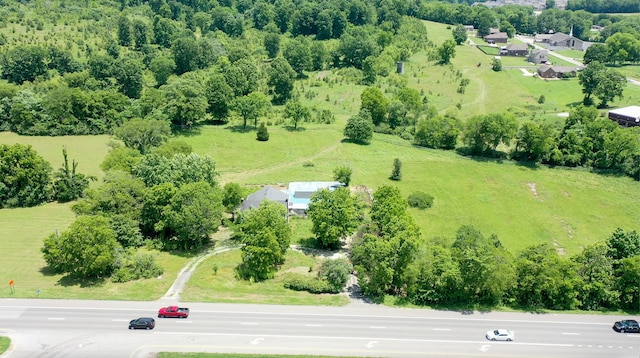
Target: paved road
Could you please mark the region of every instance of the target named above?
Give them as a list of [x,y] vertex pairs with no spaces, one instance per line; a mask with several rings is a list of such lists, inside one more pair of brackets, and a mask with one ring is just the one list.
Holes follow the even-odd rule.
[[[192,313],[188,319],[157,319],[156,329],[149,331],[128,331],[127,322],[134,317],[155,316],[163,302],[139,302],[3,299],[0,303],[0,332],[11,336],[14,345],[6,357],[17,358],[153,357],[157,351],[226,352],[287,354],[313,354],[379,357],[528,357],[598,358],[605,357],[636,358],[640,356],[640,334],[621,334],[611,331],[612,321],[621,318],[599,315],[551,315],[495,312],[491,313],[398,309],[375,305],[350,305],[343,307],[278,306],[188,303]],[[484,337],[484,331],[504,326],[516,332],[516,342],[488,342]]]

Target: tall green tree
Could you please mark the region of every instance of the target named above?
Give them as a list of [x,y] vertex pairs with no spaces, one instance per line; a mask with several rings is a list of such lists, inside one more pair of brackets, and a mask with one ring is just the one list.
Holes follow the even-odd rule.
[[312,55],[310,49],[310,41],[303,37],[300,37],[292,40],[285,44],[283,50],[283,56],[300,78],[304,77],[304,71],[311,70],[312,60]]
[[168,78],[176,71],[176,64],[174,59],[169,57],[163,56],[157,56],[152,59],[150,63],[149,68],[153,74],[156,80],[156,86],[159,87],[167,83]]
[[232,104],[233,109],[240,114],[243,119],[243,130],[246,129],[247,121],[253,120],[256,128],[258,119],[263,115],[264,115],[269,107],[269,101],[265,95],[261,92],[253,92],[248,95],[236,98]]
[[473,226],[465,225],[458,229],[452,249],[453,256],[458,263],[461,275],[461,303],[472,303],[479,302],[491,304],[501,303],[503,299],[512,290],[515,280],[516,273],[514,269],[513,259],[508,252],[504,249],[496,236],[486,236]]
[[614,286],[615,280],[613,266],[613,261],[608,255],[608,247],[603,244],[596,244],[583,249],[581,253],[571,259],[578,264],[577,271],[583,283],[580,287],[580,308],[587,310],[597,310],[614,308],[618,306],[617,298],[618,296]]
[[273,102],[277,104],[283,104],[291,98],[294,86],[296,75],[296,73],[285,58],[281,57],[276,57],[271,63],[268,72],[268,79],[267,83],[273,91],[274,95]]
[[353,169],[350,166],[344,165],[337,167],[333,170],[333,178],[334,180],[342,183],[347,187],[348,187],[351,181],[351,177],[353,173]]
[[452,40],[445,40],[441,46],[437,48],[437,51],[440,64],[448,64],[452,61],[450,60],[455,57],[455,42]]
[[118,43],[120,46],[129,47],[132,43],[133,36],[132,33],[132,25],[131,21],[126,15],[122,14],[118,19]]
[[266,50],[269,58],[276,58],[280,50],[280,46],[281,38],[279,34],[271,32],[265,33],[263,43]]
[[460,45],[466,41],[467,39],[467,31],[465,27],[461,24],[458,24],[452,31],[453,37],[456,44],[456,45]]
[[21,207],[28,207],[38,205],[49,200],[51,195],[51,173],[52,169],[49,163],[30,146],[19,144],[10,145],[2,144],[0,147],[0,208]]
[[341,240],[351,234],[359,224],[361,219],[362,214],[359,206],[356,200],[351,194],[349,189],[345,187],[340,187],[332,191],[327,189],[322,189],[316,192],[312,196],[307,213],[313,224],[311,230],[316,237],[321,247],[329,249],[338,249],[341,245]]
[[47,52],[44,48],[37,45],[18,45],[7,50],[4,56],[0,57],[0,65],[2,78],[7,79],[10,83],[21,84],[27,81],[33,82],[39,76],[47,77]]
[[157,147],[166,142],[171,134],[170,124],[166,121],[162,120],[144,119],[135,118],[125,122],[119,127],[114,130],[114,135],[119,139],[123,141],[126,146],[137,150],[142,154],[148,153],[152,148]]
[[48,265],[55,271],[61,273],[67,273],[73,276],[84,278],[103,278],[111,274],[115,263],[115,250],[120,246],[116,240],[116,236],[109,223],[108,219],[102,216],[79,216],[69,228],[58,235],[52,234],[44,240],[44,245],[41,250]]
[[540,244],[526,249],[519,254],[516,260],[517,279],[516,302],[523,307],[533,308],[562,309],[575,309],[580,303],[578,297],[579,289],[582,284],[576,270],[575,263],[561,257],[555,248],[549,244]]
[[241,249],[242,262],[239,267],[240,274],[246,278],[257,280],[264,280],[272,277],[279,266],[284,263],[284,255],[290,244],[291,236],[291,229],[286,220],[286,210],[281,204],[267,200],[263,200],[257,209],[250,210],[244,214],[240,220],[238,237],[243,245]]
[[519,129],[515,141],[515,146],[511,154],[513,159],[534,162],[538,162],[548,155],[549,155],[553,145],[552,130],[549,126],[542,124],[529,122],[525,122]]
[[207,80],[205,86],[208,105],[207,112],[215,119],[221,121],[226,121],[229,115],[230,109],[230,104],[234,97],[233,89],[228,84],[224,76],[218,73],[212,73]]
[[366,110],[361,110],[358,114],[349,118],[344,129],[344,136],[354,143],[361,144],[368,144],[373,137],[374,126],[372,121],[370,112]]
[[89,185],[90,180],[96,181],[96,178],[92,176],[86,176],[83,174],[75,172],[78,164],[74,159],[70,168],[69,166],[68,157],[66,146],[63,146],[63,166],[54,175],[54,181],[53,186],[55,199],[60,202],[66,202],[74,200],[83,196],[83,192]]
[[361,110],[367,110],[370,114],[374,125],[378,125],[386,121],[386,117],[388,112],[388,108],[389,102],[380,89],[376,87],[368,87],[363,90],[360,97],[361,101]]
[[210,239],[209,235],[216,232],[221,223],[224,208],[222,204],[222,192],[218,186],[211,186],[208,182],[199,181],[182,185],[171,199],[169,205],[164,208],[162,213],[163,219],[161,223],[163,227],[170,228],[176,237],[165,238],[168,246],[186,250],[198,249],[209,243]]
[[298,101],[293,102],[291,101],[286,104],[283,117],[285,118],[289,118],[293,124],[296,131],[299,124],[303,122],[307,122],[311,120],[311,112],[308,107],[304,106]]
[[499,144],[503,143],[508,146],[515,136],[518,127],[517,120],[510,114],[505,114],[495,113],[484,115],[474,116],[469,119],[462,132],[463,137],[463,141],[469,148],[472,153],[476,154],[491,153],[495,153]]

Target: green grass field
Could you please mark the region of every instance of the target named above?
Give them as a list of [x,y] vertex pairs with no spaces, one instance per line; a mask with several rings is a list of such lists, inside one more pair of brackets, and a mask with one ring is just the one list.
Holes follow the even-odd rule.
[[2,336],[0,336],[0,355],[2,355],[9,347],[11,343],[11,342],[10,338]]
[[[352,184],[376,190],[380,185],[397,185],[405,196],[419,190],[435,196],[434,206],[426,211],[411,210],[425,240],[435,237],[451,238],[462,224],[473,224],[487,235],[495,234],[512,253],[541,242],[551,243],[568,255],[576,254],[585,246],[606,238],[618,227],[637,231],[639,219],[640,184],[629,178],[599,175],[583,170],[522,166],[515,163],[466,158],[450,152],[417,148],[397,137],[376,134],[370,146],[361,146],[342,141],[344,124],[348,117],[357,113],[363,87],[345,81],[338,70],[321,74],[328,80],[318,80],[318,73],[310,73],[309,78],[297,84],[298,93],[313,95],[300,97],[305,105],[333,110],[337,121],[330,125],[304,123],[299,130],[293,131],[281,125],[269,125],[270,141],[255,141],[255,131],[238,132],[231,129],[239,120],[232,121],[231,126],[197,126],[190,132],[175,135],[190,144],[198,154],[209,154],[216,160],[221,183],[234,182],[247,185],[286,184],[292,181],[332,181],[332,172],[337,166],[348,165],[353,169]],[[450,67],[430,63],[423,51],[406,62],[406,75],[381,78],[382,88],[387,90],[390,82],[401,80],[424,94],[441,113],[451,113],[464,120],[472,115],[508,111],[522,120],[559,122],[558,113],[568,111],[583,98],[577,79],[548,81],[523,76],[519,68],[495,72],[489,68],[488,57],[472,46],[456,46],[457,54]],[[0,210],[0,249],[5,255],[0,264],[0,283],[15,280],[15,293],[5,286],[0,290],[0,297],[34,297],[40,288],[40,297],[151,300],[161,297],[191,256],[154,252],[165,271],[163,277],[120,284],[108,282],[78,282],[47,272],[40,250],[44,237],[67,228],[75,218],[68,205],[52,203],[32,208]],[[235,280],[231,273],[239,259],[239,252],[213,256],[205,260],[190,282],[183,298],[188,300],[336,305],[345,302],[340,296],[318,298],[283,290],[281,276],[269,283],[252,284]],[[77,160],[79,173],[103,177],[99,166],[108,151],[109,136],[45,137],[24,137],[9,133],[0,133],[0,144],[31,144],[56,170],[62,165],[62,147],[67,146],[70,160]],[[281,274],[318,264],[314,258],[291,252]],[[311,234],[309,220],[292,220],[295,243],[307,243]],[[427,23],[430,39],[438,45],[452,33],[444,24]],[[640,86],[628,85],[623,100],[612,102],[613,107],[640,103]],[[394,158],[402,160],[402,180],[394,183],[388,179]],[[463,77],[471,81],[462,95],[456,91]],[[275,108],[268,120],[275,122],[279,108]],[[635,72],[640,66],[627,66],[626,71]],[[542,94],[547,99],[542,105],[537,102]],[[214,275],[213,266],[218,265],[218,273]]]

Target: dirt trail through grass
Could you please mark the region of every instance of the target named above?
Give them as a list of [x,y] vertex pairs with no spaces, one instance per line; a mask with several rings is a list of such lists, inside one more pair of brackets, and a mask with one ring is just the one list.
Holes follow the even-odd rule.
[[221,181],[220,179],[222,185],[231,182],[240,182],[254,176],[272,172],[294,166],[303,164],[305,162],[314,160],[334,151],[338,148],[341,143],[335,143],[324,148],[318,152],[310,156],[297,158],[294,160],[280,163],[273,166],[248,170],[238,173],[221,174]]

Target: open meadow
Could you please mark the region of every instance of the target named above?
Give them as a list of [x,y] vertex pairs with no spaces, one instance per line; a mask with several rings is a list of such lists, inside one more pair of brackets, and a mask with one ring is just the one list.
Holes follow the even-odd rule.
[[[405,196],[419,190],[435,196],[434,206],[426,210],[411,210],[425,240],[437,237],[452,239],[460,225],[472,224],[487,235],[496,234],[507,249],[515,253],[531,245],[544,242],[553,243],[562,254],[573,255],[586,246],[605,239],[618,227],[628,230],[639,230],[640,183],[630,178],[595,174],[586,170],[523,166],[514,162],[486,160],[463,157],[454,152],[418,148],[394,135],[375,134],[371,145],[362,146],[343,141],[343,128],[348,117],[357,113],[363,87],[344,80],[339,71],[310,73],[308,78],[297,83],[297,92],[305,105],[333,111],[337,120],[331,124],[303,123],[297,131],[275,123],[281,108],[275,108],[267,119],[270,138],[267,142],[256,141],[256,131],[237,132],[238,118],[225,126],[196,126],[188,132],[177,132],[174,137],[190,144],[196,153],[211,156],[216,161],[221,183],[234,182],[253,186],[284,184],[294,181],[332,181],[332,172],[337,166],[348,165],[353,169],[352,186],[363,186],[373,190],[383,185],[396,185]],[[406,81],[408,86],[422,92],[441,114],[452,114],[463,120],[473,115],[506,111],[513,113],[521,120],[560,122],[559,112],[567,112],[583,98],[577,79],[550,81],[526,77],[518,67],[495,72],[490,69],[490,58],[472,45],[456,46],[456,56],[448,67],[429,62],[424,51],[406,61],[405,74],[379,79],[384,92],[393,81]],[[51,203],[33,208],[0,210],[0,252],[5,253],[0,265],[0,282],[15,280],[15,294],[5,286],[0,291],[0,297],[36,297],[39,288],[41,297],[148,300],[158,299],[165,293],[180,270],[192,256],[153,252],[166,272],[159,278],[116,284],[109,282],[78,282],[47,272],[40,250],[44,237],[66,229],[75,218],[68,204]],[[341,297],[309,298],[283,289],[278,280],[271,286],[235,282],[232,269],[239,259],[238,251],[209,257],[203,262],[184,292],[183,299],[209,301],[324,304],[341,304],[345,302]],[[57,170],[62,165],[62,147],[67,146],[70,160],[77,160],[79,172],[100,178],[104,175],[99,166],[108,151],[109,136],[47,137],[24,137],[4,132],[0,136],[0,144],[29,143]],[[288,255],[286,272],[317,265],[316,260],[296,252]],[[451,34],[447,26],[428,22],[429,39],[437,46]],[[623,99],[611,103],[615,107],[640,103],[640,86],[628,85]],[[295,222],[295,242],[304,242],[310,234],[308,222]],[[395,182],[388,179],[395,157],[402,161],[402,180]],[[463,94],[456,91],[462,78],[471,80]],[[537,103],[542,94],[547,100],[543,103]]]

